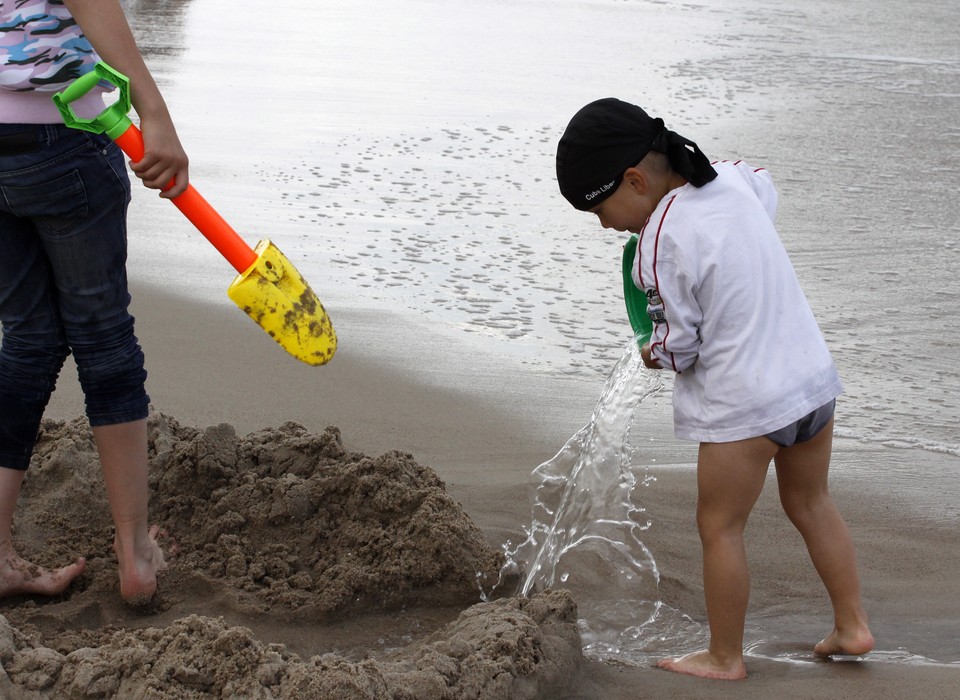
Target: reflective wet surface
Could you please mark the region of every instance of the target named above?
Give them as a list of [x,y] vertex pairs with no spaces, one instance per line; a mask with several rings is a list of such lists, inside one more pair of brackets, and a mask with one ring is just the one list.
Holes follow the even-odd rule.
[[[641,104],[716,158],[737,157],[770,169],[781,193],[778,227],[839,366],[847,390],[838,405],[837,432],[848,450],[840,468],[847,475],[903,499],[904,506],[942,523],[960,519],[960,289],[955,278],[960,265],[960,158],[960,46],[954,37],[960,11],[950,0],[925,1],[922,15],[891,1],[842,3],[709,0],[694,4],[607,0],[567,2],[323,2],[280,0],[255,19],[225,0],[157,1],[127,2],[132,24],[170,104],[190,156],[194,184],[252,245],[268,236],[296,263],[337,323],[338,309],[381,310],[409,315],[503,363],[595,381],[597,395],[631,334],[619,288],[620,241],[585,214],[572,211],[556,191],[553,160],[556,142],[572,112],[595,98],[613,95]],[[224,304],[232,270],[167,203],[138,190],[132,218],[131,275],[189,298]],[[947,628],[932,635],[945,644],[926,645],[919,636],[887,655],[894,662],[960,662]],[[798,656],[763,626],[752,636],[751,653],[785,659]],[[367,330],[338,329],[341,343],[381,352],[384,337]],[[430,367],[432,381],[456,383],[462,376],[459,356]],[[416,348],[391,349],[391,363],[422,373]],[[668,391],[645,402],[645,410],[669,416]]]

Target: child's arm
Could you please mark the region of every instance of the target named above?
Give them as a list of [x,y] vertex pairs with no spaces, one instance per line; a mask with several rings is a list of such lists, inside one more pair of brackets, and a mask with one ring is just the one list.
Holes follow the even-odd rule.
[[648,298],[648,312],[654,321],[650,344],[650,354],[661,366],[679,373],[690,367],[698,359],[701,340],[699,331],[702,321],[702,312],[694,294],[695,280],[691,275],[686,274],[682,267],[662,254],[657,259],[655,275],[652,271],[644,278],[657,281],[657,286],[650,286],[645,290]]
[[145,147],[144,158],[130,167],[148,188],[161,189],[174,179],[175,185],[160,195],[166,198],[174,198],[185,190],[188,183],[188,158],[181,144],[165,102],[136,44],[134,37],[118,0],[62,0],[99,56],[107,63],[130,79],[132,103],[140,118]]

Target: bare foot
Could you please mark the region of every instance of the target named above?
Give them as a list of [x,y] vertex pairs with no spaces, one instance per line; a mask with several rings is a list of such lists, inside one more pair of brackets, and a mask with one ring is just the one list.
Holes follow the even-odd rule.
[[834,655],[850,655],[857,656],[865,654],[872,650],[874,646],[874,639],[867,626],[863,625],[848,633],[841,633],[836,628],[814,647],[815,655],[825,658]]
[[715,661],[708,650],[692,653],[679,658],[664,659],[657,663],[657,667],[678,673],[713,679],[728,680],[741,680],[746,678],[746,669],[741,659],[729,664],[721,664]]
[[57,595],[63,592],[85,569],[86,561],[82,556],[72,564],[53,570],[38,566],[14,554],[0,560],[0,597],[22,594]]
[[[149,529],[147,540],[128,552],[115,539],[114,548],[118,559],[121,596],[126,603],[135,607],[143,607],[151,602],[157,591],[157,575],[168,567],[164,553],[159,543],[159,539],[167,537],[167,533],[155,525]],[[176,553],[176,544],[171,540],[170,549],[172,555]]]

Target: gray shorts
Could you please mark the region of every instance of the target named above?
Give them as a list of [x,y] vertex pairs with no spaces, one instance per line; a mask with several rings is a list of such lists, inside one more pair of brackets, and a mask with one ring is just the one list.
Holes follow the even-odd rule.
[[765,435],[769,439],[782,447],[787,447],[810,440],[822,430],[834,415],[835,403],[835,398],[802,418],[785,427]]

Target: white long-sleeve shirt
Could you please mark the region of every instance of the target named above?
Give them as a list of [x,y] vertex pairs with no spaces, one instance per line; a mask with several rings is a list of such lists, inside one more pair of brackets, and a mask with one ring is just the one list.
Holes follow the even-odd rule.
[[789,425],[842,393],[839,375],[773,223],[778,196],[768,172],[742,163],[716,162],[717,178],[699,189],[688,184],[672,191],[661,201],[640,234],[633,273],[634,283],[645,291],[654,325],[650,348],[663,367],[676,371],[673,399],[676,437],[703,442],[725,442],[763,435]]

